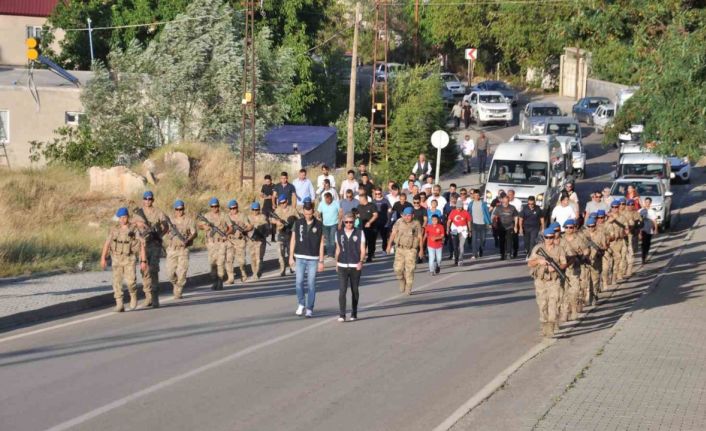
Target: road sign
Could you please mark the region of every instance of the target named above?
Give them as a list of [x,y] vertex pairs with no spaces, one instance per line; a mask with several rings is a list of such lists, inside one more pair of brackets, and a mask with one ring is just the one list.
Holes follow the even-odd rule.
[[436,130],[431,136],[431,141],[432,145],[437,149],[436,165],[435,180],[435,184],[439,183],[439,175],[441,155],[441,150],[446,147],[449,143],[449,137],[448,133],[443,130]]
[[477,49],[475,48],[467,48],[469,49],[465,49],[465,59],[471,61],[475,61],[477,58]]

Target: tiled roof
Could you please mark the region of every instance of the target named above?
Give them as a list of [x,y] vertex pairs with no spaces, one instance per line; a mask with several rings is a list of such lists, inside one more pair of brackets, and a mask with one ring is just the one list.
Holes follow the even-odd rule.
[[48,17],[56,6],[59,0],[0,0],[0,15],[14,15],[25,16]]

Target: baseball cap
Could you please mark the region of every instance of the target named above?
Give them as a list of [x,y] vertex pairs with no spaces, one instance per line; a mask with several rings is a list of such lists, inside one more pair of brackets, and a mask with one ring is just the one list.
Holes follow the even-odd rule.
[[213,197],[209,200],[209,206],[219,206],[219,200],[217,198]]
[[180,208],[184,208],[185,204],[182,200],[176,200],[174,203],[174,204],[173,208],[176,209]]
[[143,195],[143,199],[153,199],[154,196],[152,191],[145,191]]
[[260,208],[260,204],[257,202],[253,202],[251,205],[251,209],[255,210],[259,210]]
[[233,199],[228,202],[228,208],[234,208],[238,207],[238,204],[236,199]]
[[116,215],[118,217],[128,216],[129,215],[128,208],[124,207],[122,207],[117,210]]
[[407,207],[403,210],[402,214],[406,216],[407,215],[412,215],[413,213],[413,209],[409,207]]

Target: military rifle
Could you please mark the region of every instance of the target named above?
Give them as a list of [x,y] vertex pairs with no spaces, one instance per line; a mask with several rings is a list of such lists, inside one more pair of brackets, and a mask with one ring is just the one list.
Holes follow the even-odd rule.
[[292,227],[293,227],[293,223],[284,220],[273,211],[270,215],[271,217],[280,222],[283,226],[283,230],[287,231],[291,231]]
[[174,224],[169,217],[166,217],[166,221],[169,228],[169,231],[187,246],[190,245],[187,240]]
[[251,238],[247,235],[247,231],[242,227],[236,223],[229,219],[230,224],[236,231],[240,232],[245,240],[246,241],[251,241]]
[[142,208],[136,207],[133,212],[144,220],[146,227],[147,225],[148,231],[146,237],[153,239],[161,244],[162,242],[161,229],[160,231],[159,226],[151,224],[148,219]]
[[542,248],[538,248],[537,253],[540,257],[544,258],[549,264],[556,272],[559,276],[563,282],[566,282],[567,277],[555,260],[549,256],[547,252]]
[[210,227],[211,231],[209,235],[212,237],[217,233],[225,239],[229,239],[228,238],[227,234],[220,229],[214,224],[207,219],[204,215],[200,213],[200,214],[197,215],[197,219],[205,223]]

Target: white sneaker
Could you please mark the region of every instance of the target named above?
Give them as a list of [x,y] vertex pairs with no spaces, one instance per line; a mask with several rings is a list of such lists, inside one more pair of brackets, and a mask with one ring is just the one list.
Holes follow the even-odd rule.
[[304,306],[300,305],[299,305],[295,313],[297,316],[301,316],[303,314],[304,310]]
[[351,316],[349,319],[350,322],[355,321],[358,319],[355,317]]
[[345,318],[344,317],[340,317],[336,320],[339,322],[345,322]]
[[313,311],[309,309],[306,309],[305,317],[310,318],[313,316]]

